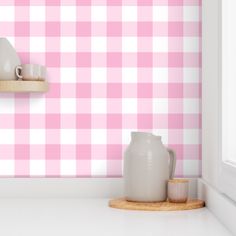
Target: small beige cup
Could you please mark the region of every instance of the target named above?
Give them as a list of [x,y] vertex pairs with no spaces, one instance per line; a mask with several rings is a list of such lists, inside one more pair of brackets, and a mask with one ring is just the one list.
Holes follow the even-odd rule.
[[46,67],[40,65],[32,64],[24,64],[22,65],[16,66],[15,71],[18,78],[18,79],[27,80],[45,80],[46,76]]
[[188,180],[186,179],[172,179],[168,181],[168,199],[170,202],[179,203],[184,203],[187,201],[188,197]]

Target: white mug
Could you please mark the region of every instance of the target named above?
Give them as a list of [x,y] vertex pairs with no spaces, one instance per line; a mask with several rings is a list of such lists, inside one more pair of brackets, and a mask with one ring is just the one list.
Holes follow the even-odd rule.
[[24,65],[20,65],[16,66],[15,70],[17,78],[19,79],[26,80],[45,80],[46,74],[46,67],[40,65],[32,64],[22,64]]

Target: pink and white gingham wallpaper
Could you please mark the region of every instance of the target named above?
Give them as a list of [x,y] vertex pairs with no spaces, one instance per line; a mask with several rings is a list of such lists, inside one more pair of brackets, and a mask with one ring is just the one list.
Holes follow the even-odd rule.
[[164,143],[176,150],[178,158],[176,176],[196,176],[200,174],[201,158],[200,154],[201,146],[200,134],[201,130],[201,110],[200,106],[201,92],[200,72],[201,68],[201,0],[5,0],[0,2],[0,37],[7,37],[17,50],[23,63],[34,63],[45,64],[48,68],[48,79],[50,83],[50,91],[45,94],[0,94],[0,176],[29,177],[39,176],[52,177],[66,176],[70,177],[99,176],[122,176],[122,154],[130,139],[130,132],[135,130],[152,132],[161,135]]

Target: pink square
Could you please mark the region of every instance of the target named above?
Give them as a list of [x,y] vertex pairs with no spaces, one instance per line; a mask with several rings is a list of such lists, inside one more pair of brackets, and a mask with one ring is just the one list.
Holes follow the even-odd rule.
[[183,112],[183,99],[181,98],[169,98],[168,101],[168,110],[169,114],[182,114]]
[[153,15],[152,13],[153,7],[154,6],[150,5],[143,6],[145,5],[138,7],[138,21],[141,22],[139,21],[144,22],[152,22],[153,20]]
[[91,145],[89,144],[80,144],[76,145],[76,159],[83,160],[90,160],[91,158]]
[[153,0],[137,0],[138,7],[139,6],[151,6],[153,4]]
[[77,13],[76,11],[77,15],[76,13],[77,17],[77,22],[90,22],[91,20],[91,5],[85,6],[87,5],[82,6],[84,5],[77,5]]
[[60,98],[60,90],[61,84],[57,83],[51,83],[50,86],[50,88],[46,95],[47,98]]
[[139,83],[138,86],[138,98],[151,98],[152,96],[153,85],[150,83]]
[[163,37],[167,37],[168,35],[168,24],[170,23],[166,22],[153,22],[153,35],[156,36]]
[[197,22],[184,22],[184,36],[200,37],[201,35],[201,23]]
[[177,144],[181,144],[179,145],[183,144],[183,130],[181,129],[169,129],[168,132],[168,144],[172,144],[176,145]]
[[77,92],[77,98],[90,98],[91,96],[91,84],[89,83],[78,83],[76,84]]
[[124,114],[123,117],[122,124],[122,128],[133,129],[137,129],[137,115],[129,114]]
[[29,21],[29,12],[27,7],[23,6],[18,6],[14,9],[16,9],[15,12],[15,21],[18,22],[18,21],[21,22],[23,22],[21,21],[25,22]]
[[46,177],[59,177],[61,176],[60,169],[60,161],[58,160],[46,160]]
[[157,129],[168,129],[168,114],[154,114],[153,117],[153,126]]
[[200,98],[201,96],[201,85],[197,83],[190,83],[188,84],[186,83],[182,86],[184,86],[184,97],[187,98]]
[[43,22],[30,22],[30,36],[45,36],[45,23]]
[[[91,67],[106,67],[107,63],[107,54],[102,52],[101,53],[97,53],[93,52],[91,56],[93,57],[91,58],[92,62]],[[106,69],[108,69],[107,67]]]
[[60,142],[60,130],[58,129],[47,129],[45,130],[46,132],[46,144],[59,144]]
[[47,22],[46,25],[46,37],[50,36],[55,37],[60,37],[60,23],[58,22]]
[[47,6],[60,6],[60,0],[44,0],[46,1],[45,4]]
[[107,156],[106,147],[105,143],[104,145],[93,144],[91,151],[91,159],[96,160],[107,160]]
[[107,6],[107,23],[113,23],[111,22],[118,23],[122,20],[122,3],[121,5],[117,6],[119,5],[115,6]]
[[138,125],[138,129],[152,129],[153,127],[153,122],[152,124],[153,117],[152,119],[152,114],[138,114],[137,116],[137,120],[138,124],[136,125]]
[[122,53],[115,52],[113,53],[107,53],[107,67],[122,67]]
[[60,127],[60,115],[58,114],[46,114],[46,129],[59,129]]
[[168,33],[170,37],[177,36],[182,37],[183,35],[183,26],[184,26],[183,22],[169,22],[168,25]]
[[14,128],[15,122],[15,114],[1,114],[0,117],[0,128],[3,129]]
[[123,63],[123,67],[137,67],[137,53],[123,53],[122,61]]
[[138,58],[138,67],[152,67],[153,62],[152,59],[153,54],[151,53],[147,53],[141,52],[143,53],[139,53],[137,54]]
[[168,63],[169,67],[183,67],[183,55],[182,51],[181,53],[172,53],[172,52],[168,54]]
[[126,23],[122,25],[122,32],[123,36],[137,36],[137,23],[133,22],[126,22]]
[[181,5],[179,6],[170,6],[168,7],[169,21],[175,22],[178,21],[176,22],[180,21],[179,22],[183,21],[183,6]]
[[107,114],[117,113],[117,111],[121,111],[122,107],[122,103],[121,99],[111,98],[107,100]]
[[77,128],[82,129],[90,129],[91,127],[91,115],[89,114],[80,114],[76,116],[76,128],[79,129]]
[[201,115],[199,114],[184,114],[184,128],[189,129],[200,129],[201,127]]
[[29,22],[15,22],[15,34],[16,38],[18,36],[29,36],[30,32],[30,26]]
[[29,129],[16,129],[15,132],[15,144],[29,144]]
[[15,26],[14,28],[15,22],[0,22],[0,34],[2,35],[11,36],[15,36]]
[[77,22],[76,25],[76,31],[77,36],[84,37],[90,37],[91,35],[91,22]]
[[75,22],[60,22],[61,29],[60,27],[61,32],[61,36],[76,36],[76,26]]
[[138,22],[137,27],[138,35],[139,37],[146,36],[151,37],[152,35],[152,29],[153,27],[152,22]]
[[20,0],[15,0],[15,4],[14,2],[15,6],[29,6],[30,4],[30,0],[22,0],[18,1]]
[[45,159],[45,146],[44,144],[40,145],[31,144],[30,147],[30,159],[42,160]]
[[30,157],[30,149],[28,144],[22,145],[16,144],[15,147],[15,159],[18,160],[28,160]]
[[108,37],[112,37],[116,36],[117,37],[121,37],[122,35],[122,23],[120,22],[108,22],[107,25],[107,35]]
[[168,51],[171,52],[183,52],[183,37],[169,37],[168,40]]
[[136,98],[137,96],[137,83],[123,83],[122,88],[122,98]]
[[44,115],[38,114],[30,114],[30,128],[33,129],[40,129],[45,128],[45,115],[43,114]]
[[89,160],[77,160],[77,176],[80,177],[91,177],[91,161]]
[[92,114],[91,119],[91,129],[105,129],[107,126],[107,115],[105,114]]
[[76,98],[76,87],[75,85],[71,83],[72,84],[67,83],[69,84],[64,83],[63,86],[60,86],[60,96],[64,98]]
[[176,144],[178,145],[172,144],[168,146],[170,148],[174,150],[176,154],[176,157],[178,161],[181,160],[185,159],[184,158],[184,156],[183,145],[181,144]]
[[76,159],[76,145],[70,145],[66,144],[68,145],[61,145],[60,154],[60,159],[63,160],[72,160]]
[[15,160],[15,176],[13,177],[30,177],[30,171],[29,160]]
[[107,163],[107,177],[121,177],[122,175],[122,161],[120,160],[108,160]]
[[168,5],[173,6],[183,6],[183,0],[168,0]]
[[108,114],[107,117],[107,128],[110,129],[121,129],[122,127],[122,115],[118,114]]
[[112,83],[114,82],[115,83],[121,82],[122,80],[122,68],[107,68],[107,80]]
[[168,71],[168,79],[169,83],[183,83],[183,68],[176,68],[172,67],[174,68],[169,68]]
[[107,5],[110,6],[118,6],[122,5],[122,0],[107,0]]
[[46,23],[49,22],[60,22],[60,7],[64,7],[62,6],[46,6]]
[[[45,53],[33,53],[31,52],[29,56],[29,57],[28,61],[33,64],[38,64],[43,65],[47,64],[45,62]],[[48,75],[47,77],[49,77]],[[48,74],[49,76],[49,73]]]
[[46,159],[49,160],[60,160],[60,145],[56,144],[46,144]]
[[168,128],[171,129],[183,129],[183,115],[181,114],[169,114],[168,119]]
[[197,145],[185,144],[183,148],[184,150],[184,159],[187,160],[199,160],[201,150],[200,145]]
[[76,115],[74,114],[60,114],[60,125],[62,129],[75,129],[76,127]]
[[14,145],[0,144],[0,160],[11,160],[15,158],[15,153],[14,149],[15,147],[15,143]]
[[18,129],[28,129],[30,124],[29,114],[18,114],[16,115],[15,116],[15,128]]
[[168,88],[168,97],[171,98],[183,98],[183,84],[181,83],[169,83]]
[[121,160],[123,155],[122,152],[122,148],[120,144],[111,144],[107,145],[107,160]]
[[49,52],[59,52],[60,50],[60,38],[58,37],[47,37],[45,38],[46,44],[46,50],[47,54]]
[[80,6],[90,6],[91,4],[91,0],[76,0],[76,4]]
[[90,52],[91,50],[91,37],[77,37],[77,52]]
[[165,53],[160,52],[156,53],[153,53],[153,67],[168,67],[168,53]]
[[60,54],[60,59],[61,67],[76,67],[76,54],[74,53],[64,53],[66,52]]
[[198,53],[185,53],[183,57],[184,59],[184,66],[187,67],[200,67],[201,65],[201,54],[200,52]]
[[82,53],[76,53],[77,68],[78,67],[91,67],[91,53],[86,53],[80,52]]
[[91,111],[91,102],[90,98],[85,99],[81,98],[78,98],[77,101],[77,113],[82,114],[90,113]]
[[91,146],[91,129],[77,129],[77,144],[90,144]]
[[122,96],[122,84],[120,83],[108,83],[107,86],[107,98],[121,98]]
[[139,98],[138,101],[138,113],[147,114],[149,114],[153,112],[153,99],[152,97],[150,98]]
[[117,144],[121,145],[122,143],[122,129],[107,129],[107,137],[110,137],[107,140],[107,144]]
[[152,50],[153,45],[152,42],[153,41],[152,37],[139,37],[138,40],[138,51],[141,52],[152,52],[153,48]]
[[60,53],[53,52],[49,52],[47,53],[46,54],[46,65],[49,67],[60,67]]
[[92,97],[95,98],[103,98],[107,97],[107,85],[104,83],[98,83],[100,84],[96,83],[97,84],[93,83],[92,86],[91,90],[92,94],[91,98]]

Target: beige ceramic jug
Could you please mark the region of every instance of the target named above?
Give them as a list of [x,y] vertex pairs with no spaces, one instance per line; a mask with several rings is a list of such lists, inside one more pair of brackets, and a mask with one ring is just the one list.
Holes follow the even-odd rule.
[[124,157],[124,173],[125,191],[125,195],[126,199],[130,201],[147,202],[152,202],[165,201],[167,198],[167,181],[172,178],[174,175],[176,159],[174,151],[170,149],[168,149],[162,144],[160,136],[156,136],[150,133],[140,132],[131,132],[131,142],[125,152]]

